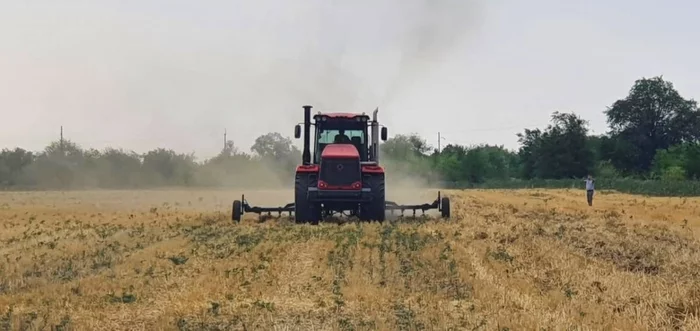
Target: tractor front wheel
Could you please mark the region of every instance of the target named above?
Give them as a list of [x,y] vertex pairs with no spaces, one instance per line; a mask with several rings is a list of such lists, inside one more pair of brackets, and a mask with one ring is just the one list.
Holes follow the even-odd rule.
[[362,204],[360,207],[360,219],[364,221],[375,221],[384,222],[386,214],[385,209],[385,186],[384,175],[374,176],[364,182],[371,189],[372,199],[370,202]]
[[308,198],[309,177],[304,175],[297,175],[295,185],[295,222],[299,224],[304,223],[310,223],[314,225],[318,224],[321,218],[321,212],[320,205],[311,202]]

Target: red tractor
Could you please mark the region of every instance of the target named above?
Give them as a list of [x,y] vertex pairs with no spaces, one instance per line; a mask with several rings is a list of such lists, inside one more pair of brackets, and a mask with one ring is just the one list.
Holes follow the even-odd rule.
[[[374,111],[372,120],[367,114],[343,113],[319,113],[313,116],[314,122],[311,122],[311,106],[304,106],[302,165],[296,167],[294,202],[281,207],[251,207],[243,197],[233,202],[232,217],[234,221],[240,222],[243,214],[249,212],[260,214],[276,212],[281,216],[282,212],[294,213],[296,222],[317,224],[326,216],[348,212],[350,216],[355,216],[364,221],[384,221],[387,209],[393,212],[399,209],[403,215],[404,210],[413,210],[413,216],[419,210],[439,209],[443,218],[450,218],[450,199],[439,195],[432,204],[412,205],[399,205],[385,199],[385,170],[379,163],[379,137],[383,141],[387,140],[387,127],[381,127],[377,119],[378,109]],[[313,158],[310,149],[311,129],[314,125],[314,143]],[[295,138],[300,138],[302,133],[300,125],[295,125]]]

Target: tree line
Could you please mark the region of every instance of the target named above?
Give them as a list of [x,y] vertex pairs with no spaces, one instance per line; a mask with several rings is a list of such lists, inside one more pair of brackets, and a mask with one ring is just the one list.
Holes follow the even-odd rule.
[[[548,127],[518,132],[519,150],[509,150],[504,147],[486,144],[467,146],[451,144],[438,151],[416,134],[396,135],[381,145],[382,161],[388,172],[388,178],[420,179],[432,185],[458,187],[485,187],[572,186],[590,173],[609,188],[634,191],[633,186],[647,193],[700,194],[700,112],[696,101],[682,97],[670,82],[658,77],[636,79],[626,98],[614,101],[604,112],[609,130],[603,135],[590,135],[587,121],[572,112],[553,112]],[[162,147],[141,154],[114,148],[99,150],[82,148],[69,140],[50,143],[43,151],[33,152],[18,148],[0,151],[0,186],[10,189],[17,188],[134,188],[172,186],[239,187],[268,187],[291,184],[294,168],[302,156],[289,138],[279,133],[268,133],[257,138],[248,152],[240,151],[230,140],[217,156],[199,162],[193,154],[183,154]],[[684,192],[672,192],[659,186],[659,182],[676,187]]]

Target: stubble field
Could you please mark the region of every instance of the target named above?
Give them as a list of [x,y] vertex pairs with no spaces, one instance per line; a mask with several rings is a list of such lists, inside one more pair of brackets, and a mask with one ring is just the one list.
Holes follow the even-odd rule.
[[[694,237],[700,225],[700,198],[656,198],[599,192],[594,207],[587,207],[583,190],[489,190],[445,191],[452,199],[452,220],[421,219],[383,223],[330,223],[317,226],[295,225],[287,219],[261,221],[251,214],[240,224],[230,222],[230,202],[241,194],[227,191],[155,191],[11,192],[0,194],[0,330],[522,330],[562,330],[566,329],[631,330],[700,329],[700,246]],[[246,195],[252,204],[289,203],[290,192],[250,192]],[[413,203],[432,202],[435,192],[402,192],[399,202]]]

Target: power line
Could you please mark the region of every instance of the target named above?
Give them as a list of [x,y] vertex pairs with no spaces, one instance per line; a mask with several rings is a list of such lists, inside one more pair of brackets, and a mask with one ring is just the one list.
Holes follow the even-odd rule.
[[[460,133],[469,132],[478,132],[495,131],[499,131],[517,129],[522,129],[534,127],[545,127],[550,123],[543,125],[534,124],[530,125],[518,125],[503,127],[481,128],[466,128],[462,130],[460,130]],[[458,132],[451,131],[446,133],[453,134]],[[443,133],[445,133],[444,130]]]
[[[465,129],[458,131],[451,131],[447,133],[457,137],[457,139],[449,139],[453,142],[450,143],[465,145],[459,141],[463,141],[465,140],[460,138],[461,135],[464,139],[464,135],[473,132],[477,132],[500,131],[516,129],[522,130],[534,128],[538,128],[545,129],[553,123],[549,122],[545,124],[519,125],[499,127],[487,128],[481,128]],[[438,152],[442,151],[441,150],[442,141],[447,139],[444,136],[445,131],[438,131]],[[607,124],[599,122],[594,123],[588,122],[589,133],[594,133],[597,131],[592,128],[595,125],[600,125],[604,126]]]
[[[553,123],[549,122],[544,124],[540,123],[539,124],[521,125],[517,125],[500,127],[484,128],[466,128],[459,131],[460,135],[466,132],[479,132],[500,131],[516,129],[522,130],[535,127],[538,128],[545,128]],[[588,126],[589,128],[596,124],[605,125],[605,123],[590,123],[589,121]],[[458,133],[455,131],[449,131],[448,134],[453,134]],[[440,132],[445,133],[445,130]]]

